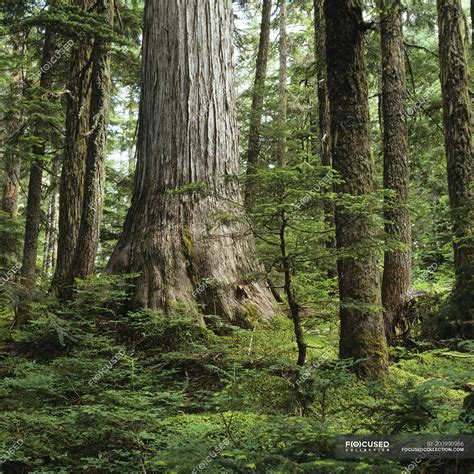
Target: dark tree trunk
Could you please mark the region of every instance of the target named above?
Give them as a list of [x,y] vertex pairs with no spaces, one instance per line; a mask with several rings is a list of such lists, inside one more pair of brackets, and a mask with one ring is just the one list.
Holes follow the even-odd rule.
[[[43,161],[45,156],[46,144],[45,134],[48,134],[43,124],[37,123],[35,129],[35,136],[43,142],[35,144],[32,148],[34,158],[30,168],[27,200],[23,255],[21,273],[21,277],[24,290],[21,303],[18,308],[15,320],[15,327],[20,328],[28,318],[29,310],[29,304],[36,279],[36,267],[39,235],[41,220]],[[47,29],[45,36],[41,65],[40,86],[42,94],[47,95],[51,89],[53,77],[53,69],[50,62],[54,52],[53,34]]]
[[[42,187],[43,163],[45,152],[46,143],[44,139],[45,130],[41,123],[36,126],[36,136],[44,141],[33,146],[33,152],[34,160],[30,168],[26,214],[24,246],[21,276],[26,287],[31,288],[35,286],[38,241],[41,219]],[[48,94],[52,86],[52,67],[44,67],[49,64],[54,51],[52,33],[48,31],[45,34],[45,40],[41,65],[40,87],[43,94]]]
[[45,226],[45,233],[43,257],[43,273],[47,278],[54,271],[56,260],[57,234],[57,205],[59,165],[60,165],[58,157],[55,158],[52,164],[52,169],[50,181],[50,195]]
[[[22,76],[20,72],[14,76],[10,91],[13,104],[12,109],[8,115],[8,123],[6,131],[3,161],[4,159],[4,178],[2,192],[1,210],[9,215],[13,219],[17,217],[20,182],[21,160],[14,146],[17,140],[21,125],[22,119],[17,103],[21,99],[22,91]],[[13,51],[18,52],[19,47],[15,45]]]
[[470,5],[471,26],[471,47],[474,52],[474,0],[471,0]]
[[2,211],[8,214],[13,219],[17,217],[18,207],[19,189],[20,181],[19,183],[21,168],[21,162],[18,155],[13,151],[7,149],[4,156],[5,163],[4,176],[2,195]]
[[287,252],[287,240],[286,233],[288,224],[286,214],[282,209],[280,219],[280,227],[279,231],[280,243],[280,252],[283,270],[284,272],[284,288],[287,298],[291,316],[293,322],[294,330],[298,351],[297,365],[302,366],[304,365],[306,358],[307,347],[304,336],[303,328],[301,323],[300,306],[297,302],[294,289],[293,280],[293,270],[289,256]]
[[[328,83],[331,117],[331,127],[333,166],[344,182],[336,186],[336,191],[354,196],[363,196],[373,191],[373,167],[370,143],[367,81],[363,47],[364,31],[362,12],[351,0],[325,0],[325,9],[327,36],[327,55]],[[378,268],[376,252],[368,250],[364,256],[354,256],[340,255],[338,262],[340,302],[340,358],[362,359],[355,368],[360,376],[371,379],[378,379],[385,376],[388,369],[386,344],[381,306]],[[370,217],[355,215],[342,205],[336,207],[336,235],[338,251],[346,255],[353,246],[368,246],[375,228]]]
[[135,306],[151,308],[161,307],[167,309],[179,304],[193,310],[197,302],[202,304],[206,313],[218,314],[232,321],[248,325],[257,320],[269,320],[275,315],[270,293],[263,282],[255,281],[255,271],[262,271],[256,262],[254,242],[245,226],[235,219],[224,218],[222,214],[234,213],[243,203],[239,187],[235,180],[228,178],[239,173],[239,165],[233,81],[232,46],[232,4],[230,0],[191,0],[187,2],[150,0],[146,4],[142,67],[142,91],[138,145],[138,157],[132,206],[127,215],[124,232],[109,262],[108,269],[114,273],[141,272],[132,301]]
[[[315,40],[315,57],[317,72],[318,117],[318,127],[319,145],[318,150],[320,161],[323,166],[332,168],[331,136],[330,123],[330,111],[327,81],[326,52],[326,35],[324,11],[324,0],[314,0]],[[335,208],[332,200],[324,200],[324,211],[325,221],[329,230],[335,228]],[[330,253],[334,253],[336,246],[335,236],[331,234],[326,241],[326,247]],[[334,264],[331,264],[328,270],[328,277],[333,278],[338,274]],[[329,190],[333,190],[331,184]]]
[[473,211],[474,207],[473,196],[473,161],[471,122],[471,102],[469,94],[469,73],[464,44],[463,30],[464,26],[463,13],[460,0],[438,0],[439,44],[439,52],[444,118],[445,140],[449,194],[451,211],[456,281],[453,293],[453,302],[456,309],[456,319],[468,322],[473,320],[472,303],[474,295],[474,250]]
[[288,75],[287,68],[288,53],[287,38],[287,0],[279,0],[280,14],[280,27],[279,50],[279,110],[278,114],[279,132],[279,137],[277,147],[277,155],[279,164],[283,166],[286,162],[287,132],[287,79]]
[[262,7],[262,18],[259,45],[256,64],[256,72],[254,86],[252,93],[252,104],[250,116],[249,138],[247,156],[247,172],[248,180],[246,188],[245,199],[247,208],[252,209],[256,191],[256,183],[251,179],[259,163],[260,147],[260,135],[261,121],[264,103],[264,92],[267,70],[269,45],[270,43],[270,29],[272,0],[263,0]]
[[[87,151],[87,137],[89,130],[89,121],[91,78],[91,45],[84,43],[78,42],[72,50],[66,110],[65,144],[60,186],[58,251],[56,268],[52,286],[60,295],[65,296],[63,292],[66,287],[66,283],[76,248],[82,212]],[[92,0],[74,0],[74,4],[88,11],[95,2]]]
[[389,343],[393,340],[397,323],[409,298],[411,283],[411,224],[408,206],[409,190],[409,157],[407,115],[407,97],[401,11],[401,0],[380,0],[381,18],[382,88],[383,140],[384,162],[384,188],[393,191],[393,196],[385,199],[385,232],[404,245],[403,249],[392,251],[385,251],[382,290],[386,336]]
[[[76,248],[70,271],[68,275],[67,286],[72,285],[76,277],[82,278],[92,273],[99,242],[100,225],[102,212],[105,173],[107,125],[110,90],[110,45],[101,38],[97,38],[94,43],[92,54],[91,99],[89,129],[87,148],[87,157],[84,192],[84,199],[79,234]],[[113,0],[99,0],[96,4],[96,12],[104,17],[104,21],[112,26],[114,9]]]

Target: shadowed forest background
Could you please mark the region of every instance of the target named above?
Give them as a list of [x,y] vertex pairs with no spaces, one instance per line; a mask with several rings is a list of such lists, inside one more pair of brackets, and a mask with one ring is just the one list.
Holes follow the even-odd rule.
[[474,96],[471,69],[474,59],[474,3],[460,0],[4,0],[0,6],[0,161],[1,167],[0,252],[0,468],[5,473],[87,472],[150,473],[224,472],[257,473],[471,473],[470,459],[441,459],[335,458],[336,434],[473,434],[474,412],[474,280],[472,106]]

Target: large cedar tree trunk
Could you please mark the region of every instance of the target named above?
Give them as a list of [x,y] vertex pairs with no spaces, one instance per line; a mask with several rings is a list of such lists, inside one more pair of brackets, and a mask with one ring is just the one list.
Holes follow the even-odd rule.
[[[331,132],[334,169],[341,175],[343,183],[336,186],[336,191],[354,196],[361,196],[373,192],[373,168],[369,129],[368,90],[363,46],[364,28],[361,9],[351,0],[325,0],[325,8],[327,39],[327,56],[328,82],[331,117]],[[379,280],[376,251],[371,250],[364,256],[339,256],[338,267],[340,302],[340,358],[364,359],[355,366],[358,374],[364,378],[375,379],[384,377],[388,369],[386,344],[381,306]],[[342,253],[350,252],[352,246],[367,245],[374,231],[370,217],[356,216],[343,206],[339,204],[336,208],[336,236],[338,250]]]
[[438,0],[439,44],[439,52],[444,118],[445,141],[449,195],[451,209],[456,281],[453,293],[453,303],[457,310],[457,319],[470,325],[472,338],[472,322],[474,318],[472,304],[474,296],[474,220],[473,211],[474,207],[473,192],[473,159],[471,121],[471,102],[469,94],[469,75],[464,43],[464,20],[460,0]]
[[252,274],[261,270],[255,259],[254,243],[240,216],[234,217],[243,202],[238,184],[232,178],[239,170],[236,118],[234,99],[232,51],[232,0],[190,0],[186,2],[175,0],[148,0],[146,4],[142,67],[142,92],[138,144],[138,155],[134,194],[122,237],[107,266],[112,273],[140,272],[133,300],[134,306],[167,309],[177,305],[194,308],[196,302],[202,304],[206,313],[221,315],[231,321],[249,325],[254,320],[269,320],[275,315],[270,293]]
[[[84,191],[84,199],[77,245],[71,267],[68,275],[67,286],[72,285],[76,277],[82,278],[92,273],[94,269],[95,259],[99,243],[100,223],[101,221],[105,178],[106,144],[109,100],[110,94],[110,46],[107,41],[100,37],[95,40],[92,55],[91,98],[88,141]],[[99,0],[96,4],[96,12],[104,17],[106,24],[112,25],[114,11],[113,0]]]
[[384,310],[385,329],[388,342],[393,340],[396,325],[409,298],[411,283],[411,226],[408,206],[409,188],[409,157],[407,115],[406,111],[407,97],[401,11],[401,0],[380,0],[381,17],[382,89],[383,139],[384,163],[384,187],[394,193],[386,198],[385,219],[385,232],[402,244],[404,248],[393,251],[385,251],[382,290],[382,299]]
[[[67,99],[66,113],[65,143],[60,185],[59,226],[57,263],[53,280],[53,287],[61,296],[65,292],[67,279],[69,274],[77,243],[82,212],[87,151],[87,137],[89,130],[89,120],[91,81],[91,45],[79,39],[72,52]],[[73,4],[85,10],[89,10],[94,3],[94,0],[73,0]]]
[[255,172],[258,165],[261,145],[260,138],[261,121],[262,117],[264,102],[264,92],[267,70],[269,46],[270,42],[270,31],[272,0],[263,0],[262,7],[262,16],[259,45],[256,63],[256,71],[253,91],[252,92],[252,105],[250,115],[250,120],[247,159],[247,174],[249,178],[246,187],[245,198],[246,206],[251,210],[255,198],[256,188],[256,183],[252,180],[252,176]]

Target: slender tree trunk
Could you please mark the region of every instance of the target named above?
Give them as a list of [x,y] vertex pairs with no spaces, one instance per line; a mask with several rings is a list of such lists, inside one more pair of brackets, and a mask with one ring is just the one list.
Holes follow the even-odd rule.
[[13,151],[7,150],[4,155],[5,165],[5,169],[3,186],[2,197],[2,211],[8,214],[13,219],[17,217],[18,207],[19,190],[20,182],[19,183],[21,168],[21,162],[17,154]]
[[56,193],[54,190],[50,200],[48,208],[47,220],[45,232],[43,272],[46,277],[50,276],[52,270],[54,269],[56,244],[57,232],[56,225],[57,203],[57,198]]
[[473,196],[473,159],[471,123],[471,102],[469,94],[469,71],[465,52],[463,31],[464,25],[462,6],[460,0],[438,0],[439,50],[443,104],[448,183],[451,212],[456,280],[452,301],[456,310],[456,318],[471,327],[471,338],[474,331],[472,327],[473,316],[472,303],[474,296],[474,250],[473,211],[474,207]]
[[[336,186],[337,192],[354,196],[363,196],[373,191],[373,162],[370,143],[367,81],[363,47],[364,31],[362,12],[351,0],[325,0],[325,9],[327,36],[327,55],[328,83],[331,118],[331,131],[334,168],[341,176],[343,183]],[[385,376],[388,368],[386,344],[381,306],[377,256],[375,250],[368,250],[364,256],[341,255],[338,262],[340,305],[340,358],[363,359],[354,367],[360,376],[371,379],[378,379]],[[339,204],[336,208],[336,238],[339,252],[346,255],[354,247],[369,245],[374,232],[374,226],[370,217],[355,215],[345,206]]]
[[300,306],[297,302],[295,295],[292,274],[292,266],[287,251],[286,236],[287,224],[288,226],[285,210],[282,209],[280,219],[280,227],[279,231],[280,243],[280,252],[282,260],[282,265],[284,273],[284,288],[290,310],[290,312],[294,327],[294,331],[298,349],[297,366],[303,366],[306,358],[307,346],[305,342],[304,334],[301,322],[300,311]]
[[267,72],[268,56],[270,40],[270,31],[272,0],[263,0],[262,5],[262,18],[259,45],[256,64],[256,72],[254,86],[252,93],[252,105],[251,109],[247,157],[247,172],[248,180],[245,195],[246,208],[251,209],[255,200],[256,184],[252,179],[259,161],[260,149],[260,135],[261,121],[264,103],[264,91]]
[[471,0],[470,5],[471,26],[471,47],[474,53],[474,0]]
[[47,278],[55,267],[55,257],[57,241],[57,194],[59,167],[59,160],[56,156],[52,164],[52,171],[50,181],[50,196],[46,221],[45,228],[45,236],[43,256],[43,273]]
[[[314,0],[315,40],[315,57],[317,72],[318,117],[319,143],[319,147],[318,151],[320,160],[323,166],[332,168],[331,136],[330,123],[330,111],[327,81],[326,52],[326,33],[324,11],[324,0]],[[326,225],[330,229],[335,228],[335,208],[334,203],[330,200],[324,200],[324,213]],[[334,253],[336,246],[336,242],[335,235],[331,234],[326,241],[326,247],[330,253]],[[337,274],[335,265],[331,263],[328,272],[328,278],[334,278]],[[328,190],[332,190],[333,186],[331,184]]]
[[257,320],[269,320],[275,315],[270,293],[263,282],[255,281],[255,273],[263,270],[256,262],[254,241],[246,227],[238,221],[224,217],[244,203],[237,182],[228,178],[239,173],[237,133],[233,83],[232,46],[232,0],[202,0],[177,1],[148,0],[146,4],[142,67],[142,85],[137,166],[132,206],[127,215],[124,232],[107,266],[112,273],[140,272],[133,298],[133,306],[168,309],[178,304],[193,309],[198,301],[206,313],[218,314],[233,322],[248,325]]
[[[59,295],[65,297],[67,280],[76,248],[82,212],[87,151],[87,138],[89,131],[89,120],[91,85],[91,45],[86,43],[78,42],[72,50],[66,111],[65,144],[60,186],[59,219],[59,229],[57,263],[52,285]],[[94,5],[94,0],[73,0],[74,4],[85,10],[89,10]]]
[[[12,219],[16,218],[18,210],[18,203],[20,184],[21,161],[20,157],[15,149],[14,144],[17,140],[22,118],[19,108],[16,104],[20,100],[22,93],[22,82],[21,71],[14,76],[10,89],[10,93],[14,104],[8,118],[4,143],[2,147],[4,151],[4,178],[2,192],[1,210],[9,215]],[[14,53],[18,52],[19,48],[16,44],[13,49]]]
[[280,133],[280,138],[278,139],[277,156],[280,165],[285,165],[286,161],[287,131],[287,79],[288,75],[287,70],[287,61],[288,57],[287,46],[287,0],[279,0],[280,14],[280,27],[279,50],[279,109],[278,118]]
[[[34,162],[31,164],[28,188],[23,258],[21,276],[26,287],[32,288],[35,284],[37,252],[41,218],[42,188],[42,169],[46,144],[43,137],[45,133],[44,127],[38,123],[36,130],[36,134],[38,138],[43,138],[43,142],[33,146]],[[43,94],[47,94],[51,89],[53,76],[51,67],[44,67],[49,63],[54,51],[54,45],[51,31],[45,32],[45,40],[41,65],[41,70],[40,87]]]
[[[84,199],[77,245],[68,278],[67,285],[72,285],[76,277],[82,278],[92,273],[94,269],[94,264],[99,242],[100,225],[102,213],[104,186],[105,182],[105,171],[108,111],[110,92],[110,45],[104,40],[99,38],[95,40],[92,55],[91,99],[89,129],[85,180]],[[113,0],[99,0],[96,5],[97,14],[103,15],[106,23],[112,26],[114,9]]]
[[406,103],[407,97],[401,11],[401,0],[380,0],[381,18],[382,89],[383,139],[384,161],[384,188],[393,191],[393,197],[387,197],[385,201],[385,232],[403,244],[405,248],[394,251],[385,251],[382,290],[382,300],[384,309],[385,331],[389,344],[395,335],[395,328],[403,309],[409,298],[411,283],[411,224],[408,206],[409,190],[409,153]]
[[[40,230],[41,218],[43,163],[46,149],[46,141],[44,136],[47,132],[41,123],[36,123],[35,136],[43,142],[35,144],[32,148],[34,158],[30,168],[26,214],[23,255],[21,273],[21,277],[24,288],[21,304],[18,309],[15,320],[15,327],[20,328],[28,318],[29,306],[36,280],[36,269],[39,234]],[[46,30],[41,65],[40,86],[42,94],[48,94],[52,87],[53,71],[50,62],[54,52],[53,36],[50,30]]]

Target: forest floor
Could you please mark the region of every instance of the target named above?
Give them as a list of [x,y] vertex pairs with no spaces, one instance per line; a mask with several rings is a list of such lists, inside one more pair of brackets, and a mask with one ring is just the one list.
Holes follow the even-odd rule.
[[[231,327],[213,319],[214,331],[200,327],[178,309],[173,319],[158,312],[142,311],[121,315],[106,297],[98,298],[88,291],[71,306],[65,307],[51,299],[34,305],[35,319],[24,332],[11,332],[8,327],[8,311],[1,318],[0,447],[6,454],[0,460],[4,472],[175,473],[203,472],[270,473],[396,473],[405,472],[410,462],[381,459],[339,460],[334,455],[334,435],[340,433],[472,433],[472,422],[463,411],[464,387],[473,381],[474,344],[445,341],[435,347],[427,341],[416,340],[410,348],[392,347],[390,374],[384,385],[359,381],[350,371],[350,361],[337,361],[338,332],[337,315],[324,321],[305,321],[309,350],[306,369],[294,368],[297,355],[291,321],[283,317],[270,327],[245,330]],[[472,472],[468,461],[424,460],[412,472]]]

